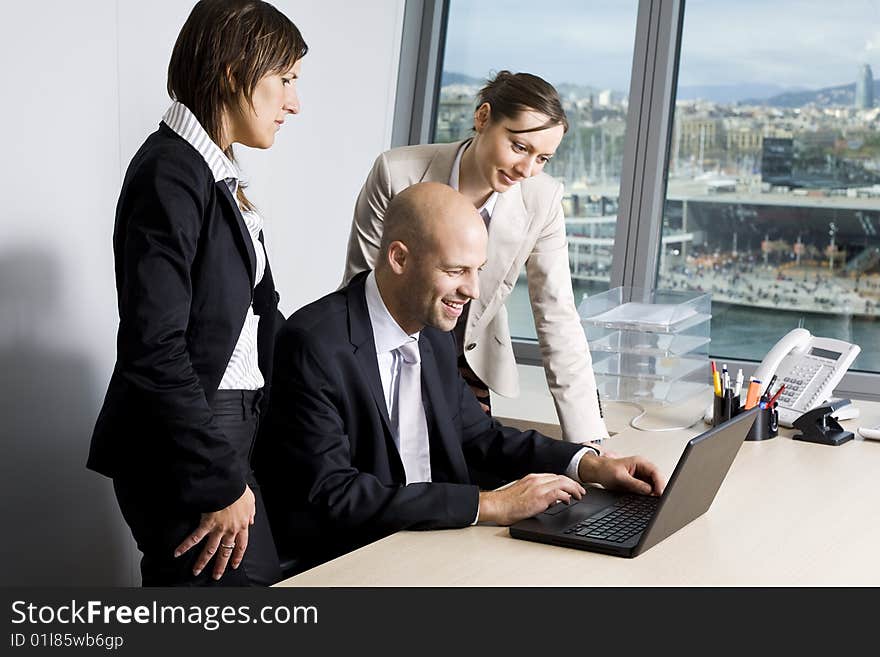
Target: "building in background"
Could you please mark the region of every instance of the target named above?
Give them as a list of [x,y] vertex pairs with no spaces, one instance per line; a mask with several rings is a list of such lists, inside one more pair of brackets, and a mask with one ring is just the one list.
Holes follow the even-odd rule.
[[874,103],[874,82],[872,70],[869,64],[862,64],[859,68],[859,72],[856,79],[855,104],[855,109],[869,109],[873,107]]
[[762,182],[777,186],[791,186],[793,176],[793,140],[789,138],[765,138],[762,143],[761,160],[761,174]]

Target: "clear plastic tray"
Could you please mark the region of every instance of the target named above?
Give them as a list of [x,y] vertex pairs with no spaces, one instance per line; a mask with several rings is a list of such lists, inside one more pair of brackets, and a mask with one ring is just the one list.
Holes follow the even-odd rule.
[[593,358],[593,369],[595,374],[625,378],[633,378],[674,382],[694,374],[698,371],[702,371],[707,386],[710,380],[708,359],[699,357],[678,356],[660,357],[641,354],[623,353],[608,353],[606,354],[595,354]]
[[711,319],[711,294],[672,290],[648,290],[641,288],[617,287],[600,294],[589,297],[580,304],[578,311],[585,327],[600,327],[611,329],[646,331],[661,333],[679,333]]
[[587,336],[591,353],[601,352],[629,353],[663,357],[682,355],[690,353],[696,355],[702,354],[707,355],[710,341],[707,321],[704,333],[692,334],[675,334],[599,329],[587,330]]
[[578,308],[593,358],[593,367],[602,399],[614,401],[676,403],[711,389],[708,355],[710,340],[711,294],[685,291],[618,287],[585,299]]
[[694,397],[711,389],[707,384],[690,381],[680,381],[674,382],[622,377],[612,377],[597,375],[596,380],[600,395],[603,401],[640,402],[648,402],[666,404],[674,404]]

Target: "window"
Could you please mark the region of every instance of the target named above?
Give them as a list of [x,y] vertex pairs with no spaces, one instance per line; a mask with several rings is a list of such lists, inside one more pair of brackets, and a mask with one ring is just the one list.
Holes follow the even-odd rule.
[[[447,142],[470,137],[477,92],[494,73],[502,69],[537,74],[556,86],[563,100],[571,128],[545,171],[565,184],[564,210],[569,238],[569,255],[575,299],[609,288],[626,126],[629,83],[638,3],[617,1],[559,2],[551,6],[517,0],[505,3],[452,0],[449,4],[444,60],[436,109],[434,141]],[[524,271],[507,302],[512,336],[519,338],[536,338]]]
[[880,113],[872,67],[880,66],[880,45],[874,20],[880,3],[726,2],[688,2],[685,13],[669,159],[657,288],[710,290],[713,295],[712,352],[717,358],[759,360],[784,333],[801,324],[815,334],[847,340],[863,347],[853,369],[880,372],[880,216]]
[[[503,68],[532,71],[554,83],[563,94],[574,129],[567,136],[549,173],[564,181],[575,299],[614,285],[654,288],[702,288],[713,292],[712,356],[724,360],[759,360],[786,331],[800,324],[817,334],[856,342],[863,350],[838,392],[857,397],[876,397],[876,373],[880,372],[880,193],[880,91],[872,73],[880,67],[880,38],[872,28],[880,0],[867,0],[830,6],[816,1],[740,2],[705,0],[622,3],[557,3],[550,12],[522,2],[437,1],[449,16],[444,30],[433,26],[431,53],[443,38],[445,59],[427,55],[428,71],[442,70],[441,92],[414,103],[418,140],[450,140],[468,135],[474,92],[491,73]],[[526,286],[522,280],[508,300],[513,336],[534,338]],[[529,340],[518,340],[515,351],[519,360],[533,363],[539,355]]]

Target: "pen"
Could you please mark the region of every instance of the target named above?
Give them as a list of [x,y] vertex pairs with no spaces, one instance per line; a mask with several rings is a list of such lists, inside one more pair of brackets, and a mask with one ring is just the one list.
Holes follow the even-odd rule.
[[738,397],[741,395],[742,389],[743,379],[744,381],[742,369],[740,368],[737,375],[736,380],[736,385],[734,393],[735,396]]
[[715,396],[720,397],[722,396],[722,392],[720,378],[719,374],[717,370],[713,371],[713,380],[714,390]]
[[784,382],[777,391],[773,395],[768,401],[768,406],[772,406],[774,404],[785,388]]
[[772,388],[777,378],[777,377],[776,373],[771,378],[765,390],[765,395],[769,396]]

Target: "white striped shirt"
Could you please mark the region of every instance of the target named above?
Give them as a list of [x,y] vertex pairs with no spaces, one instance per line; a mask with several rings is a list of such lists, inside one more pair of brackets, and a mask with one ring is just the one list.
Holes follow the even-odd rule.
[[[211,139],[192,112],[182,103],[174,102],[163,117],[163,122],[197,150],[211,170],[216,182],[224,181],[235,199],[239,184],[240,174],[238,169]],[[259,319],[251,304],[247,310],[242,329],[218,389],[235,390],[258,390],[264,386],[264,380],[258,364],[257,342]],[[256,259],[256,270],[255,285],[260,282],[265,272],[266,254],[259,237],[263,227],[263,219],[257,212],[241,210],[242,216],[252,240]]]

